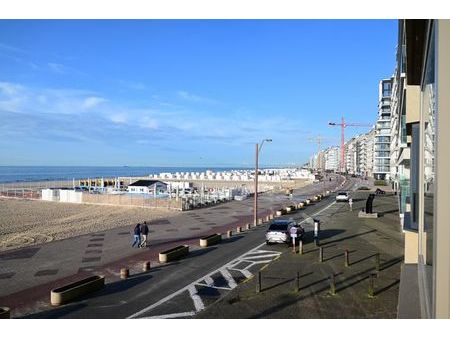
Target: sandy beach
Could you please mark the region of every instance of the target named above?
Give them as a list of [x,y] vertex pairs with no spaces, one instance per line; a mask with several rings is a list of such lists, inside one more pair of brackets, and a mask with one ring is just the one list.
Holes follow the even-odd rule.
[[167,217],[179,213],[173,210],[141,208],[91,205],[49,202],[36,200],[28,200],[0,198],[0,251],[23,247],[28,245],[39,244],[51,241],[128,225],[132,225],[141,222]]
[[[0,198],[0,251],[53,241],[127,225],[131,226],[136,223],[170,216],[181,212],[176,210],[119,206],[49,202],[40,200],[12,198]],[[45,186],[50,187],[68,187],[72,185],[72,181],[49,181],[47,182],[28,182],[19,184],[15,183],[4,184],[1,188],[6,189],[16,188],[20,190],[28,188],[34,191],[38,191]],[[294,180],[269,184],[265,182],[260,184],[260,191],[269,190],[276,192],[283,192],[287,187],[297,189],[305,186],[311,183],[305,180]],[[245,186],[251,190],[254,182],[208,181],[193,181],[194,186],[210,188],[241,187]]]

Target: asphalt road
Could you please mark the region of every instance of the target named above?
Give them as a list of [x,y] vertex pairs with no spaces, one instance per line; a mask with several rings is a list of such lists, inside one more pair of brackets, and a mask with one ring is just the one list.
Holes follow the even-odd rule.
[[[221,244],[207,248],[194,248],[186,258],[176,262],[156,267],[147,272],[136,274],[126,280],[114,282],[106,285],[104,289],[76,302],[45,311],[22,317],[23,318],[144,318],[152,317],[161,318],[188,318],[214,302],[224,294],[255,273],[259,268],[287,250],[286,246],[271,245],[267,247],[264,243],[264,234],[268,225],[264,224],[243,233],[234,235],[231,239],[224,239]],[[316,204],[308,207],[305,211],[287,216],[298,219],[315,213],[334,202],[333,195]],[[349,180],[342,189],[351,189],[354,185],[354,181]],[[246,262],[247,267],[238,266]]]

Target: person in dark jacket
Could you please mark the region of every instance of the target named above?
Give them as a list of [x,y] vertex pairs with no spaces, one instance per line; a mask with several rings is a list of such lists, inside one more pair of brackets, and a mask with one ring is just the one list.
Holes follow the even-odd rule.
[[140,239],[141,234],[140,225],[139,223],[135,226],[134,231],[134,242],[132,243],[132,247],[133,247],[137,244],[138,248],[141,240]]
[[141,233],[143,238],[141,243],[140,246],[142,248],[147,247],[147,239],[149,231],[149,229],[145,220],[144,222],[141,226]]

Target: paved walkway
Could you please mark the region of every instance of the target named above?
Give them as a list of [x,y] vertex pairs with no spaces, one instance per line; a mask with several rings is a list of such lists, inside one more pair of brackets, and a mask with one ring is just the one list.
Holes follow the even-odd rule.
[[[279,259],[262,268],[261,273],[262,291],[257,293],[257,277],[253,278],[236,288],[214,305],[197,315],[197,318],[396,318],[401,263],[403,259],[403,237],[398,219],[396,196],[388,195],[375,197],[374,210],[380,212],[381,217],[377,219],[359,219],[356,214],[364,205],[367,192],[354,192],[353,196],[355,209],[351,212],[347,203],[336,203],[330,207],[327,214],[321,216],[321,246],[323,250],[323,262],[319,262],[319,248],[313,243],[312,234],[313,226],[311,221],[304,222],[306,233],[303,255],[292,253],[292,249],[282,245],[271,245],[271,250],[283,251]],[[368,296],[370,274],[376,273],[376,258],[380,254],[380,269],[374,281],[374,290],[373,297]],[[330,277],[334,274],[336,295],[330,291]],[[344,266],[344,250],[349,252],[349,267]],[[300,276],[297,285],[297,272]],[[299,284],[300,292],[296,291]]]
[[[179,244],[190,244],[195,248],[199,238],[212,232],[222,232],[253,221],[253,200],[249,199],[241,202],[232,202],[209,208],[193,210],[171,217],[150,223],[150,247],[145,249],[131,248],[131,233],[132,227],[128,226],[40,245],[0,253],[0,305],[12,307],[13,316],[31,313],[43,302],[48,302],[50,290],[93,273],[106,275],[107,282],[118,281],[120,267],[129,267],[131,271],[139,271],[143,261],[151,261],[153,267],[157,265],[158,253]],[[285,195],[265,194],[259,198],[260,218],[278,208],[292,203]],[[293,199],[298,201],[336,186],[336,181],[310,185],[295,192]]]

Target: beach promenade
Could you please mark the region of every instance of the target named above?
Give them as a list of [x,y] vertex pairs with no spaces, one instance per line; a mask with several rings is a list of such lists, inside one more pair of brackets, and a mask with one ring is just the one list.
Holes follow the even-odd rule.
[[[0,306],[9,306],[12,310],[12,315],[17,317],[49,308],[49,291],[56,287],[92,274],[101,274],[106,276],[107,283],[118,282],[120,268],[127,266],[132,274],[142,270],[142,262],[151,261],[152,268],[157,266],[158,253],[176,245],[189,244],[194,252],[199,247],[198,238],[213,233],[224,233],[229,230],[252,222],[253,202],[251,198],[241,202],[236,201],[208,208],[189,211],[150,222],[150,247],[145,249],[131,248],[131,238],[132,226],[121,227],[117,228],[16,250],[6,251],[0,254],[1,267],[0,274]],[[265,216],[278,208],[293,203],[284,194],[267,193],[259,197],[259,217]],[[294,191],[293,199],[299,201],[307,197],[323,192],[323,189],[331,189],[341,184],[342,178],[338,180],[310,185]]]

